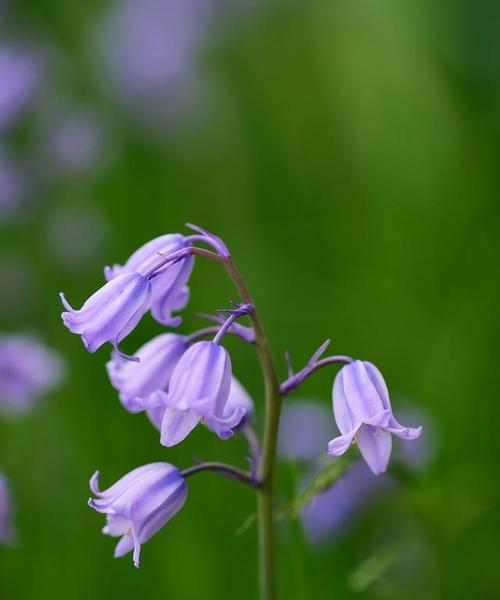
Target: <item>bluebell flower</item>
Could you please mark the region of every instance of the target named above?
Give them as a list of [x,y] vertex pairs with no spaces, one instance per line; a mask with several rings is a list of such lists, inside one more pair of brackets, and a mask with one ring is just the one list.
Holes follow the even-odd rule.
[[232,382],[231,363],[228,352],[221,346],[211,341],[202,341],[195,344],[188,349],[176,365],[170,379],[168,394],[160,392],[153,395],[152,401],[158,406],[164,405],[161,427],[161,444],[168,447],[181,443],[201,420],[202,422],[222,439],[227,439],[233,435],[234,428],[238,426],[248,409],[238,404],[227,407]]
[[111,360],[107,364],[107,370],[112,384],[119,392],[119,397],[123,406],[132,413],[139,412],[147,408],[147,400],[152,393],[158,391],[167,391],[170,378],[175,366],[187,348],[186,337],[170,333],[166,333],[155,337],[140,348],[135,354],[140,362],[134,362],[124,359],[118,354],[114,353]]
[[[181,322],[181,317],[172,317],[171,312],[182,310],[186,305],[189,299],[189,290],[187,286],[194,264],[194,257],[189,256],[169,266],[151,278],[152,292],[150,302],[151,313],[156,320],[162,324],[173,327],[178,326]],[[133,253],[123,265],[116,264],[111,267],[106,267],[104,273],[108,282],[118,275],[135,272],[147,277],[153,274],[156,266],[161,265],[165,255],[178,251],[190,245],[185,236],[178,234],[166,234],[149,241]]]
[[39,398],[53,389],[60,383],[64,376],[65,368],[63,361],[57,352],[49,348],[34,336],[23,334],[13,334],[9,335],[0,335],[0,410],[10,414],[16,414],[28,411]]
[[61,314],[65,326],[72,332],[80,335],[87,350],[94,353],[103,343],[110,342],[119,354],[129,359],[138,360],[134,357],[128,357],[119,350],[118,345],[134,328],[148,309],[151,293],[151,285],[148,279],[137,273],[124,273],[103,286],[88,299],[79,310],[73,309],[66,300],[64,294],[60,296],[67,311]]
[[115,557],[120,557],[133,550],[134,566],[139,567],[141,545],[147,541],[158,531],[182,508],[187,496],[187,485],[179,470],[171,464],[158,462],[138,467],[127,474],[108,489],[101,491],[98,486],[99,471],[95,473],[90,481],[91,492],[99,498],[89,500],[88,504],[98,512],[106,514],[107,520],[103,533],[120,539],[115,549]]
[[374,474],[381,474],[387,469],[392,447],[391,433],[403,439],[411,440],[420,437],[422,428],[407,428],[398,423],[393,414],[386,384],[379,370],[372,363],[356,360],[343,367],[335,379],[333,389],[333,407],[335,419],[341,435],[330,441],[328,448],[329,454],[337,456],[344,454],[354,440],[356,442],[364,459]]

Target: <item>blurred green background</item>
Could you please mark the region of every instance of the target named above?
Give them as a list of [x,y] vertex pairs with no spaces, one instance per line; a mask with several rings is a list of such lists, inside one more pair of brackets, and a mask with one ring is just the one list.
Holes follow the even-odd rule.
[[[191,479],[188,502],[176,518],[144,546],[141,569],[133,569],[129,557],[113,560],[114,541],[99,534],[104,519],[86,506],[89,476],[99,467],[105,486],[136,466],[161,459],[186,467],[193,457],[228,460],[244,467],[245,443],[237,438],[224,443],[200,427],[181,446],[166,450],[146,418],[123,411],[105,373],[108,346],[91,356],[61,324],[58,294],[62,289],[77,307],[102,283],[102,266],[124,261],[132,250],[158,234],[179,231],[190,220],[224,237],[256,298],[283,376],[287,375],[282,355],[287,348],[299,367],[322,341],[330,336],[333,350],[376,362],[386,377],[396,407],[407,404],[423,411],[434,425],[438,451],[430,467],[392,493],[370,504],[342,535],[319,549],[306,542],[297,523],[279,525],[278,561],[281,599],[492,599],[500,597],[499,540],[500,531],[498,449],[498,277],[500,168],[500,6],[494,2],[380,0],[306,0],[217,3],[199,18],[210,23],[210,33],[197,48],[196,69],[211,89],[198,91],[196,106],[152,126],[105,90],[96,68],[92,30],[108,7],[105,1],[15,0],[4,35],[35,38],[57,64],[44,97],[76,101],[96,109],[106,128],[107,157],[100,168],[58,177],[42,159],[36,103],[17,126],[2,135],[2,142],[35,171],[30,198],[20,218],[1,226],[2,293],[1,330],[35,330],[67,359],[68,375],[65,384],[22,419],[0,421],[0,468],[9,476],[16,506],[17,542],[0,550],[0,597],[5,599],[170,598],[175,599],[256,598],[256,528],[235,534],[255,509],[253,493],[233,482],[206,473]],[[191,283],[192,296],[181,330],[188,332],[199,325],[192,313],[225,307],[236,294],[216,265],[198,262]],[[257,402],[258,429],[262,424],[262,387],[256,357],[240,341],[229,341],[235,371]],[[301,395],[321,397],[329,407],[333,370],[324,370],[304,385]],[[131,351],[162,329],[148,316],[123,345]],[[285,502],[296,467],[282,463],[279,478],[280,502]],[[75,245],[95,244],[87,259],[76,264],[65,260]],[[53,218],[75,209],[73,224],[53,229]],[[80,213],[98,216],[86,230],[79,230]]]

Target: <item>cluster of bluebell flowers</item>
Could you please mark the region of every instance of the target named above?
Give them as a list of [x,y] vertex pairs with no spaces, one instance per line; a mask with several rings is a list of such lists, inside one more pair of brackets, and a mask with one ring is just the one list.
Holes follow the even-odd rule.
[[[171,447],[183,441],[197,425],[202,424],[224,441],[239,432],[247,438],[251,456],[249,472],[220,462],[202,462],[183,470],[164,462],[150,464],[134,469],[105,491],[99,491],[96,473],[91,480],[91,489],[96,498],[89,501],[90,506],[108,517],[103,533],[120,537],[114,556],[121,556],[133,550],[134,565],[139,566],[140,546],[168,522],[183,507],[187,494],[186,478],[201,471],[211,470],[253,486],[265,499],[261,504],[262,531],[272,524],[272,489],[281,401],[318,369],[335,363],[343,365],[333,383],[333,412],[340,433],[325,449],[331,456],[340,456],[355,442],[374,475],[386,471],[391,451],[391,434],[410,440],[420,436],[421,428],[414,429],[401,426],[393,415],[386,385],[378,369],[370,363],[339,355],[322,357],[329,343],[324,343],[301,370],[295,373],[289,364],[287,379],[280,383],[261,323],[245,283],[235,266],[226,244],[219,238],[198,227],[190,226],[196,232],[192,235],[170,234],[158,237],[135,251],[123,265],[115,265],[104,270],[106,282],[77,311],[61,296],[66,311],[62,313],[63,322],[70,331],[80,335],[86,348],[92,353],[107,342],[114,346],[107,368],[112,386],[116,389],[122,406],[131,413],[145,412],[158,431],[161,445]],[[224,268],[234,283],[241,299],[230,308],[206,317],[212,324],[188,335],[168,331],[161,333],[129,356],[120,349],[120,343],[135,327],[148,311],[161,326],[173,328],[181,324],[181,318],[173,314],[185,308],[189,298],[188,284],[196,257],[213,260]],[[262,446],[252,426],[253,402],[239,381],[234,377],[230,355],[222,343],[229,333],[255,346],[261,361],[266,391],[266,419]],[[263,578],[263,597],[271,597],[272,576],[266,566]],[[249,316],[252,326],[241,325],[238,320]],[[264,533],[263,548],[270,537]],[[269,564],[271,554],[262,562]]]

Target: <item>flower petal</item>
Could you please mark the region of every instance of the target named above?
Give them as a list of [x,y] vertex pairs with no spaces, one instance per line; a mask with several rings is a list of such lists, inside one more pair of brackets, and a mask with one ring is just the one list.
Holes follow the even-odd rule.
[[160,443],[164,446],[171,447],[183,441],[196,426],[199,422],[201,417],[192,410],[178,410],[175,408],[166,408],[163,416],[161,428],[161,436]]
[[357,444],[364,459],[374,474],[377,475],[386,471],[390,456],[392,447],[392,441],[391,434],[383,429],[367,425],[362,425],[358,431]]
[[356,433],[356,430],[337,437],[330,441],[328,445],[328,454],[335,456],[339,456],[345,453],[349,448],[353,441],[354,437]]
[[359,420],[364,423],[370,423],[386,410],[377,389],[369,376],[366,366],[362,361],[357,360],[345,366],[342,370],[343,376],[343,387],[348,406]]
[[333,409],[336,422],[341,434],[345,435],[355,430],[362,423],[354,414],[350,408],[344,391],[344,368],[340,370],[335,378],[333,388]]

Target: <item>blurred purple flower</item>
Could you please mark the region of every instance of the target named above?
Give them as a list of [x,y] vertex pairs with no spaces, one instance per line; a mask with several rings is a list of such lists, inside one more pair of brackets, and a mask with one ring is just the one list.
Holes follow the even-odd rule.
[[151,285],[148,279],[135,272],[120,275],[96,291],[83,305],[81,309],[75,310],[68,303],[63,293],[60,294],[62,302],[67,311],[62,313],[63,324],[73,333],[81,335],[82,340],[88,352],[94,352],[106,342],[111,342],[117,353],[130,360],[137,360],[137,358],[125,355],[119,349],[118,345],[134,328],[148,309],[151,292]]
[[137,468],[124,476],[108,489],[101,492],[98,486],[99,471],[95,473],[90,481],[90,489],[98,498],[89,500],[88,504],[98,512],[106,514],[107,523],[102,532],[114,537],[121,537],[115,549],[114,557],[120,557],[133,550],[134,566],[139,567],[141,545],[147,541],[158,531],[182,508],[187,496],[187,486],[179,470],[171,464],[158,462],[145,465]]
[[119,392],[119,397],[123,406],[132,413],[146,409],[148,397],[155,391],[167,391],[171,375],[176,365],[187,348],[186,337],[170,333],[166,333],[155,337],[140,348],[135,354],[140,362],[125,361],[120,355],[113,354],[112,358],[107,364],[107,370],[112,384]]
[[390,481],[386,476],[378,477],[372,473],[363,461],[357,461],[348,469],[344,475],[327,490],[316,496],[310,504],[306,507],[301,515],[301,520],[306,535],[310,542],[320,544],[340,533],[352,520],[354,516],[374,495],[390,486]]
[[387,468],[392,446],[391,433],[403,439],[411,440],[420,436],[422,428],[407,428],[397,422],[392,412],[387,386],[379,370],[372,363],[356,360],[342,368],[335,379],[333,390],[333,406],[335,419],[341,435],[330,442],[328,448],[329,454],[336,456],[344,454],[354,440],[356,441],[363,457],[375,475],[383,473]]
[[279,455],[284,458],[307,461],[316,459],[323,454],[329,439],[331,430],[330,422],[331,414],[327,406],[323,403],[313,400],[300,400],[298,401],[287,401],[283,408],[279,431],[278,448]]
[[[152,291],[150,305],[153,317],[162,324],[173,327],[178,326],[182,321],[181,317],[171,317],[172,311],[182,310],[186,305],[189,299],[189,290],[187,284],[194,265],[194,257],[188,257],[170,266],[157,275],[151,278]],[[125,273],[135,272],[145,276],[150,276],[154,271],[155,267],[161,264],[164,259],[164,255],[180,250],[190,245],[185,236],[178,234],[167,234],[153,239],[142,246],[131,255],[123,266],[115,264],[111,267],[106,267],[104,271],[105,277],[109,281],[120,274]]]
[[8,128],[29,104],[34,99],[41,80],[41,62],[32,49],[18,44],[2,42],[0,46],[0,130]]
[[13,414],[27,411],[39,397],[49,392],[61,382],[64,374],[64,365],[60,356],[33,337],[26,335],[0,335],[0,409],[5,412]]
[[12,515],[13,511],[10,491],[7,480],[4,474],[0,472],[0,545],[4,545],[11,541],[13,534]]
[[210,30],[214,3],[209,0],[143,0],[139,2],[132,0],[115,0],[97,28],[97,38],[93,43],[97,48],[97,59],[102,77],[114,95],[144,119],[164,120],[191,112],[200,96],[202,84],[197,68],[200,50]]
[[27,196],[29,188],[27,181],[27,176],[22,167],[12,160],[10,156],[0,148],[0,225],[11,219],[15,214],[19,212]]
[[64,174],[72,176],[100,168],[106,161],[107,144],[105,125],[90,109],[58,110],[57,117],[51,119],[46,129],[45,136],[45,152],[50,162],[51,166],[56,168]]
[[226,408],[231,386],[231,363],[228,352],[221,346],[211,341],[203,341],[193,344],[184,354],[174,369],[170,380],[168,394],[161,392],[154,394],[153,401],[159,405],[164,404],[166,408],[163,415],[161,429],[161,444],[168,447],[178,444],[188,435],[201,420],[222,439],[227,439],[233,435],[233,429],[241,422],[246,410],[237,404],[229,414]]
[[100,254],[107,235],[109,231],[109,227],[104,215],[89,207],[72,205],[60,207],[48,216],[45,233],[47,244],[54,257],[60,264],[69,269],[80,268]]

